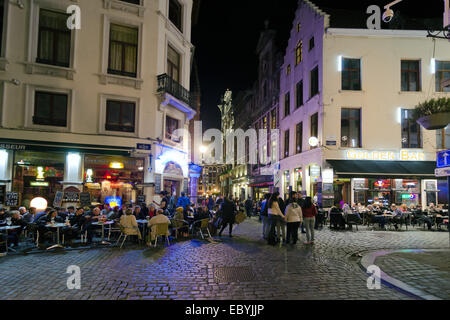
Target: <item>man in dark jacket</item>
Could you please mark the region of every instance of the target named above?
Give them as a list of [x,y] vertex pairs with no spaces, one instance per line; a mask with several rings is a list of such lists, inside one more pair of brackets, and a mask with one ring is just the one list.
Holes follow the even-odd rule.
[[236,207],[232,200],[233,199],[225,199],[224,203],[223,203],[221,208],[222,214],[222,227],[220,233],[219,231],[219,235],[220,237],[228,224],[229,226],[229,235],[231,239],[232,237],[232,233],[233,225],[235,221]]
[[251,218],[253,209],[253,202],[251,198],[249,197],[245,202],[245,207],[246,213],[249,218]]

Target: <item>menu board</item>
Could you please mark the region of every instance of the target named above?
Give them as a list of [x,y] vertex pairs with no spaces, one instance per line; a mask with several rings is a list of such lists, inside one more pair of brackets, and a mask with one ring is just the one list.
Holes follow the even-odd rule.
[[6,186],[2,185],[1,187],[0,185],[0,204],[4,204],[5,198]]
[[86,206],[90,206],[91,204],[91,196],[89,192],[84,192],[79,194],[80,198],[80,202],[82,207]]
[[161,175],[157,174],[155,174],[155,194],[160,194],[161,192]]
[[56,193],[55,198],[53,204],[53,206],[59,208],[57,207],[61,207],[63,199],[63,194],[64,196],[63,192],[59,191],[57,192]]
[[13,192],[6,192],[5,199],[5,206],[10,207],[17,207],[19,204],[19,193]]
[[80,193],[78,192],[64,192],[64,194],[63,201],[66,202],[73,202],[71,203],[79,202],[80,198]]

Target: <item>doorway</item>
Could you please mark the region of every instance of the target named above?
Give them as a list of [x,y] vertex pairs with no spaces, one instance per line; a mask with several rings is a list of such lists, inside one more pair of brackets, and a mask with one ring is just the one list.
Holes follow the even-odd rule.
[[176,197],[180,197],[181,193],[181,182],[177,180],[164,179],[164,191],[168,193],[169,195],[173,195],[175,192]]

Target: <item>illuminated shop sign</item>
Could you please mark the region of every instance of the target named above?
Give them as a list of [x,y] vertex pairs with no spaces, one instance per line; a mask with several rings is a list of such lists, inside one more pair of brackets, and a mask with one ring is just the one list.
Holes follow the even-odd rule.
[[117,207],[121,207],[122,203],[122,199],[118,197],[109,197],[105,198],[105,203],[109,205],[112,208]]
[[403,200],[415,200],[417,196],[414,194],[403,194],[402,197]]
[[348,150],[346,156],[347,160],[361,160],[384,161],[425,161],[425,153],[421,152],[412,151],[406,150],[402,150],[398,152],[386,151],[364,151]]
[[30,186],[35,187],[49,187],[49,182],[45,182],[37,181],[35,182],[30,182]]

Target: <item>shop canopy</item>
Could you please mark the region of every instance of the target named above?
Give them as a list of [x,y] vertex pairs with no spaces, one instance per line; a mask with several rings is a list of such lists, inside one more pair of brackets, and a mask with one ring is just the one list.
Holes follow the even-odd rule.
[[427,178],[435,177],[436,162],[424,161],[378,161],[356,160],[326,160],[333,168],[336,175],[345,176],[376,176],[381,177],[381,176],[424,177],[429,177]]

